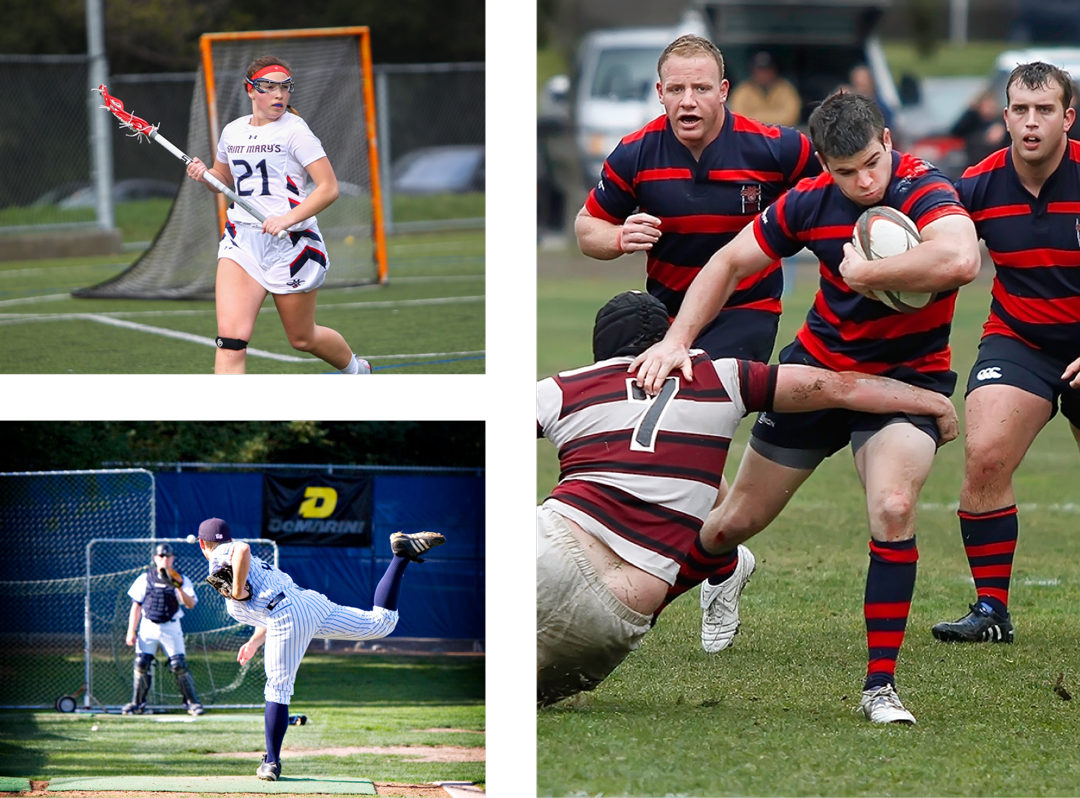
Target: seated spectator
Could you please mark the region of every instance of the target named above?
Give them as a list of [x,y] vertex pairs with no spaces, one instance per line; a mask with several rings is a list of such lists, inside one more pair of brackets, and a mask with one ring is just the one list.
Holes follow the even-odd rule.
[[953,126],[949,135],[965,139],[965,145],[967,165],[978,163],[992,153],[1008,145],[1010,141],[1004,121],[1004,107],[999,99],[990,91],[980,94]]
[[[849,72],[849,83],[851,92],[875,101],[881,110],[887,128],[894,128],[894,115],[892,110],[882,99],[878,91],[874,77],[869,67],[864,64],[858,64]],[[893,131],[894,137],[897,131]]]
[[800,96],[792,83],[779,76],[777,66],[770,53],[760,52],[753,58],[751,77],[738,85],[729,97],[727,105],[734,112],[757,120],[766,124],[793,126],[799,122],[802,105]]

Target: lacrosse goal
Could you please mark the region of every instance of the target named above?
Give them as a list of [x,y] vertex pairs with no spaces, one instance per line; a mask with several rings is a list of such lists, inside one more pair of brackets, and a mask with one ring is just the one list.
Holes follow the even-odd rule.
[[[246,66],[259,55],[274,55],[290,63],[297,86],[289,102],[321,140],[339,183],[339,198],[318,216],[331,263],[324,287],[339,287],[388,282],[387,263],[376,141],[375,100],[368,27],[203,34],[201,38],[202,59],[191,103],[189,137],[183,151],[211,163],[223,125],[252,111],[243,83]],[[72,292],[79,297],[197,299],[213,299],[218,242],[224,228],[226,199],[185,178],[167,219],[148,250],[123,273],[100,284]],[[137,115],[138,107],[127,109]]]

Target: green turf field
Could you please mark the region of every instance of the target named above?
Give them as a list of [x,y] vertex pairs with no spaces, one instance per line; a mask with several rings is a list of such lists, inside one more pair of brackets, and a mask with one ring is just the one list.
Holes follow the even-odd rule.
[[[213,302],[77,299],[70,296],[71,289],[92,286],[125,270],[140,253],[117,256],[36,261],[0,262],[0,323],[6,344],[0,352],[0,373],[213,373],[216,322]],[[484,230],[399,235],[389,238],[389,285],[320,290],[316,322],[337,329],[361,356],[370,360],[374,373],[483,373],[485,369],[484,317],[485,313]],[[246,358],[248,373],[337,373],[322,360],[291,349],[271,299],[266,300]],[[124,225],[125,240],[135,241],[156,231],[153,220],[167,205],[146,209],[118,211],[118,223]]]
[[[307,725],[288,727],[282,751],[311,751],[311,755],[283,757],[283,776],[355,776],[378,782],[421,783],[436,781],[485,782],[485,761],[472,761],[420,761],[435,753],[434,748],[477,749],[485,748],[484,657],[351,655],[308,653],[300,668],[289,712],[308,715]],[[40,780],[79,776],[252,776],[265,749],[262,712],[255,710],[211,711],[196,719],[179,712],[139,717],[15,711],[0,715],[0,775]],[[331,753],[325,750],[348,747],[383,748],[414,747],[414,752]],[[229,752],[260,752],[252,757],[217,756]]]
[[[919,721],[914,727],[875,727],[856,714],[867,657],[862,607],[868,540],[863,495],[848,451],[839,453],[820,467],[773,525],[749,542],[760,564],[741,601],[743,626],[731,650],[709,656],[700,649],[697,589],[669,606],[642,644],[598,690],[537,713],[538,794],[546,796],[899,795],[1075,795],[1080,784],[1080,705],[1054,692],[1060,674],[1067,692],[1080,696],[1080,557],[1080,459],[1066,423],[1058,416],[1040,435],[1015,479],[1021,528],[1010,601],[1017,638],[1013,646],[944,645],[931,639],[930,625],[965,614],[974,594],[955,515],[964,452],[960,440],[943,448],[921,498],[919,514],[919,577],[897,675],[900,696]],[[573,270],[572,256],[542,256],[538,289],[538,374],[589,363],[590,331],[595,311],[616,292],[641,285],[642,264],[631,262],[590,279],[545,276],[545,260],[554,262],[561,276]],[[989,303],[989,279],[986,273],[960,292],[953,338],[955,368],[965,382]],[[800,266],[776,347],[789,342],[811,301],[817,270]],[[557,462],[549,442],[538,441],[537,500],[557,481]],[[726,475],[732,479],[751,425],[747,420],[733,444]]]

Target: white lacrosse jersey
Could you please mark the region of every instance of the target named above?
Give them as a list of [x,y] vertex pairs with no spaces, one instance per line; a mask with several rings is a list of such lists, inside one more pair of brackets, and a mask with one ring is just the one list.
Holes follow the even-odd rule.
[[658,396],[648,397],[627,370],[633,358],[620,356],[537,382],[537,435],[547,437],[558,449],[561,479],[543,505],[579,525],[633,565],[673,585],[716,498],[731,439],[741,419],[751,411],[770,409],[775,391],[776,366],[730,358],[712,361],[697,349],[692,353],[694,381],[687,383],[678,371],[667,377]]
[[[289,575],[252,554],[247,579],[251,586],[252,598],[247,601],[226,600],[228,614],[240,623],[265,627],[267,615],[266,605],[279,593],[300,590]],[[209,562],[209,573],[213,573],[224,565],[231,564],[234,540],[218,546],[211,554]]]
[[[219,138],[217,159],[230,165],[234,191],[268,216],[282,216],[301,203],[306,196],[307,177],[306,166],[326,156],[320,140],[313,134],[305,121],[297,115],[287,112],[276,121],[260,126],[250,126],[251,114],[227,124]],[[235,204],[230,204],[227,216],[231,221],[261,226],[260,222]],[[305,230],[314,223],[314,216],[288,228],[292,231]]]

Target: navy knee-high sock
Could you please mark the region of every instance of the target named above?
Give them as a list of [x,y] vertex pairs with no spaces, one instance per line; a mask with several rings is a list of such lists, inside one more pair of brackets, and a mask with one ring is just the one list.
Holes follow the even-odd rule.
[[401,581],[405,567],[410,563],[408,559],[395,555],[376,588],[373,602],[374,606],[393,611],[397,610],[398,599]]
[[895,667],[906,629],[916,578],[918,553],[915,537],[908,540],[893,542],[870,540],[870,559],[865,590],[864,609],[868,648],[868,668],[863,690],[871,690],[890,684],[895,685]]
[[288,705],[267,701],[264,715],[265,739],[268,762],[280,762],[280,752],[284,737],[288,727]]

